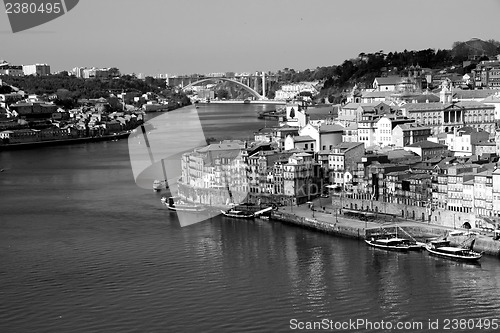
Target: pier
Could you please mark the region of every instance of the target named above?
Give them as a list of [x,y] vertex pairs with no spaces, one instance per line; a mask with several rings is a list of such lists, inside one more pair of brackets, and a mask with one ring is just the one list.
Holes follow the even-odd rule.
[[[400,228],[417,240],[424,241],[432,238],[445,237],[450,241],[452,246],[459,246],[471,240],[471,235],[466,235],[467,230],[463,230],[465,235],[453,236],[449,233],[457,230],[442,226],[428,223],[400,219],[390,222],[374,220],[370,221],[362,221],[357,219],[345,217],[344,215],[335,213],[331,208],[319,211],[314,211],[304,205],[297,207],[283,207],[276,211],[272,211],[270,219],[272,220],[329,234],[336,236],[357,239],[363,241],[367,236],[375,232],[379,232],[381,228],[387,229],[387,232]],[[474,237],[475,241],[473,247],[474,251],[481,252],[490,256],[500,257],[500,241],[493,239],[490,235],[477,233]]]

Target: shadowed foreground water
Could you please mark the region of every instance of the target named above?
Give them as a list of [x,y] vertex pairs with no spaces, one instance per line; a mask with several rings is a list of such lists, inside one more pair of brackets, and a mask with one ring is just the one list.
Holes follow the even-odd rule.
[[[420,332],[437,332],[427,328],[428,320],[439,321],[442,332],[445,319],[499,319],[500,307],[500,260],[484,257],[480,266],[457,263],[419,253],[400,254],[369,248],[363,243],[266,221],[243,221],[217,217],[205,222],[180,229],[175,213],[165,210],[159,203],[160,195],[135,185],[128,159],[127,140],[0,153],[0,196],[0,332],[289,332],[291,318],[303,321],[329,319],[335,321],[365,319],[374,322],[420,321],[425,324]],[[236,114],[231,121],[237,126],[262,126],[258,121]],[[215,118],[228,110],[210,110]],[[357,329],[343,331],[376,332],[383,330]],[[489,331],[473,329],[467,332]]]

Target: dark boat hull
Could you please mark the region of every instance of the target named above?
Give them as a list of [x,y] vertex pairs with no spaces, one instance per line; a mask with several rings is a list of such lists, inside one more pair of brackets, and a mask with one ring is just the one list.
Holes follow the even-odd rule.
[[221,209],[221,212],[224,216],[232,218],[243,219],[252,219],[255,217],[253,213],[251,214],[241,214],[231,213],[226,211],[222,211]]

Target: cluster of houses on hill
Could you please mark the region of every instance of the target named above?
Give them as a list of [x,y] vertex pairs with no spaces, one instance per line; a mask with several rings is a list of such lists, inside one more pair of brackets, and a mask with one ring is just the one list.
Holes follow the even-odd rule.
[[[338,208],[389,212],[393,215],[451,225],[469,223],[473,228],[495,225],[495,217],[500,217],[500,171],[496,165],[500,151],[500,132],[496,131],[500,116],[500,94],[498,90],[471,90],[466,92],[455,88],[451,82],[444,80],[438,93],[394,86],[392,92],[377,100],[373,100],[375,90],[363,91],[354,86],[347,104],[337,106],[335,113],[330,107],[319,113],[300,103],[291,103],[286,106],[286,115],[279,126],[263,129],[255,134],[253,143],[236,141],[220,142],[183,155],[181,181],[186,197],[197,202],[212,203],[219,195],[221,203],[229,200],[227,187],[234,196],[244,198],[247,194],[254,200],[284,204],[302,204],[316,196],[337,193],[343,199]],[[377,78],[374,84],[379,88],[388,82]]]
[[143,123],[143,113],[135,110],[112,111],[108,102],[105,98],[81,101],[81,106],[75,109],[65,110],[56,105],[47,98],[35,95],[26,94],[21,91],[17,90],[8,94],[0,94],[0,145],[28,143],[47,141],[100,137],[115,135],[131,130]]

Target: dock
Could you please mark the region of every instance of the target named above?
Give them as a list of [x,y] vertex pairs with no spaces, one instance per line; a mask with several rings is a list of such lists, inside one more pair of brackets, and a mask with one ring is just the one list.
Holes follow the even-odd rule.
[[[432,238],[445,237],[449,240],[453,246],[459,246],[470,240],[470,235],[453,236],[449,233],[455,230],[447,227],[414,221],[398,221],[397,223],[381,221],[364,221],[354,218],[349,218],[342,215],[337,216],[331,211],[312,211],[306,207],[286,207],[271,212],[271,221],[279,222],[330,234],[335,236],[356,239],[362,241],[369,235],[377,233],[381,233],[380,229],[383,228],[385,233],[395,232],[396,228],[403,230],[417,240],[424,241]],[[500,241],[496,240],[489,236],[479,234],[474,237],[475,241],[473,247],[474,251],[481,252],[491,256],[500,257]]]

